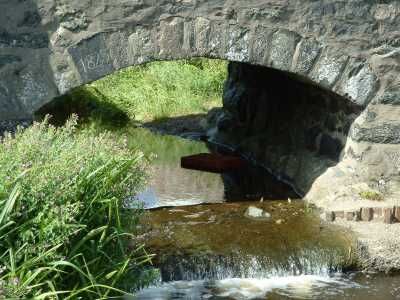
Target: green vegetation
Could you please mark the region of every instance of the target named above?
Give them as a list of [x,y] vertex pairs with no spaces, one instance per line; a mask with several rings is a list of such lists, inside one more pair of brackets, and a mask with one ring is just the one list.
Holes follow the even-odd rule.
[[[139,148],[144,153],[145,157],[150,159],[152,162],[157,163],[179,164],[181,156],[196,153],[208,152],[209,150],[204,143],[191,141],[184,139],[177,139],[176,137],[167,135],[157,135],[146,129],[140,128],[128,128],[123,131],[127,139],[128,148],[135,149]],[[140,145],[138,145],[138,141],[140,141]]]
[[46,121],[19,132],[13,137],[5,137],[0,146],[0,297],[25,299],[34,297],[40,299],[56,298],[67,299],[71,298],[92,299],[107,298],[140,283],[138,277],[129,276],[140,265],[150,260],[142,246],[128,245],[141,210],[127,210],[122,208],[122,202],[128,195],[133,195],[143,183],[145,163],[141,153],[128,150],[123,142],[116,140],[110,133],[104,132],[94,136],[86,130],[76,131],[76,117],[72,117],[64,127],[58,128],[48,125]]
[[[143,245],[137,245],[132,242],[142,211],[123,209],[123,202],[127,197],[135,194],[144,183],[147,160],[144,156],[151,156],[151,150],[144,147],[143,136],[127,139],[123,135],[133,136],[128,126],[121,130],[106,133],[105,128],[126,125],[131,122],[145,122],[183,115],[205,113],[212,107],[220,105],[223,84],[226,74],[226,62],[214,60],[195,59],[190,61],[158,62],[123,70],[93,83],[76,89],[69,94],[54,101],[39,111],[38,115],[41,119],[48,113],[53,115],[52,123],[60,127],[51,126],[48,118],[25,130],[20,130],[13,136],[7,136],[0,142],[0,298],[71,299],[107,299],[121,294],[151,281],[154,274],[143,271],[143,265],[150,261],[150,257],[145,251]],[[168,148],[172,159],[176,159],[167,142],[162,145]],[[86,126],[77,126],[77,114]],[[156,144],[162,142],[157,140],[150,143]]]
[[85,118],[115,125],[123,125],[130,120],[141,121],[150,121],[190,114],[206,113],[212,107],[221,106],[223,84],[227,74],[227,66],[225,61],[202,59],[165,62],[155,62],[140,66],[128,68],[99,80],[93,83],[76,89],[66,96],[62,97],[53,103],[43,108],[41,113],[54,115],[55,119],[60,119],[74,112],[79,114],[80,118]]
[[383,195],[380,193],[376,191],[372,191],[372,190],[370,191],[363,191],[359,193],[359,196],[364,199],[368,200],[377,201],[383,201],[384,199]]

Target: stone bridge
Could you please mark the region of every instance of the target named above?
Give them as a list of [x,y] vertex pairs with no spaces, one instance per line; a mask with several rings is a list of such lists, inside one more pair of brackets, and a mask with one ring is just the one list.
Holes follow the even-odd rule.
[[[336,160],[341,162],[335,168],[319,170],[318,175],[333,172],[341,184],[347,181],[351,173],[353,182],[366,182],[395,194],[400,168],[400,105],[400,4],[398,0],[245,0],[68,0],[0,0],[0,121],[30,119],[37,110],[56,97],[66,93],[75,87],[88,83],[126,67],[157,60],[170,60],[194,57],[216,58],[268,67],[317,87],[361,108],[362,113],[357,114],[345,136],[342,153]],[[306,193],[318,176],[301,185]],[[309,171],[315,169],[299,164],[298,168]],[[295,178],[304,175],[304,171],[288,177]],[[317,188],[318,195],[327,192]],[[329,178],[328,185],[334,184]]]

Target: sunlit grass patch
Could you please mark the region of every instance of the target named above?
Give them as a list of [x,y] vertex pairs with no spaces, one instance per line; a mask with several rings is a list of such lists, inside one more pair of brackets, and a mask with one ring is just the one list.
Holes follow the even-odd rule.
[[359,193],[359,196],[364,199],[368,200],[377,201],[382,201],[384,200],[384,196],[380,193],[376,191],[372,191],[372,190],[370,191],[363,191]]
[[227,75],[227,62],[223,61],[199,58],[197,59],[174,61],[154,62],[139,66],[127,68],[89,84],[76,89],[46,106],[40,111],[38,115],[48,113],[60,119],[64,119],[72,113],[78,113],[81,118],[94,120],[113,125],[124,125],[128,120],[145,122],[192,114],[207,113],[211,108],[222,106],[222,99],[223,85]]

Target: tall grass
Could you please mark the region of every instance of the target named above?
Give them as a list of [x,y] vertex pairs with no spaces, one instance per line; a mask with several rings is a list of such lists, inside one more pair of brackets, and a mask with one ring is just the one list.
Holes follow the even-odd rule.
[[67,115],[74,111],[80,115],[111,122],[124,123],[129,120],[144,121],[149,121],[190,114],[205,113],[212,107],[221,106],[223,84],[227,74],[227,65],[226,61],[203,59],[196,59],[166,62],[155,62],[122,70],[88,85],[80,87],[41,110],[56,116],[61,112],[67,111]]
[[149,257],[141,246],[127,247],[141,211],[128,211],[123,209],[121,201],[128,196],[134,194],[143,183],[145,163],[140,152],[132,152],[125,147],[122,141],[116,141],[110,133],[104,132],[94,136],[85,131],[76,132],[77,119],[73,116],[64,127],[56,128],[48,125],[47,121],[38,123],[23,131],[18,131],[14,137],[6,136],[0,145],[0,294],[9,299],[17,298],[58,299],[102,299],[121,294],[140,280],[132,275],[136,267],[148,261]]

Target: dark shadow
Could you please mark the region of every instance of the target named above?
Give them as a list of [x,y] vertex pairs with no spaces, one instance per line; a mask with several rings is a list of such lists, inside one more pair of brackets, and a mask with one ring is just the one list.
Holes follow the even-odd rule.
[[297,199],[299,196],[290,186],[270,174],[265,169],[249,164],[246,168],[233,172],[222,173],[222,177],[224,185],[225,195],[226,200],[230,202],[239,201],[253,201],[278,200]]
[[35,117],[38,119],[42,119],[46,115],[51,115],[52,117],[50,121],[53,125],[59,126],[63,125],[72,114],[78,115],[81,124],[89,122],[96,122],[100,125],[110,127],[124,127],[129,121],[129,117],[125,112],[121,110],[114,104],[109,102],[106,97],[96,87],[80,87],[75,89],[66,95],[57,98],[52,101],[38,110]]
[[317,86],[305,78],[295,75],[269,68],[239,63],[229,63],[229,76],[224,88],[224,112],[219,116],[217,124],[219,131],[219,136],[232,145],[237,152],[251,160],[257,161],[278,178],[283,178],[292,184],[303,195],[308,191],[315,179],[321,175],[328,168],[337,164],[340,160],[344,146],[352,124],[363,108],[340,96],[324,88]]
[[207,117],[207,114],[203,114],[191,114],[183,116],[172,117],[164,118],[157,119],[153,121],[143,123],[142,126],[155,132],[163,134],[175,135],[183,137],[199,137],[205,134],[205,125]]

